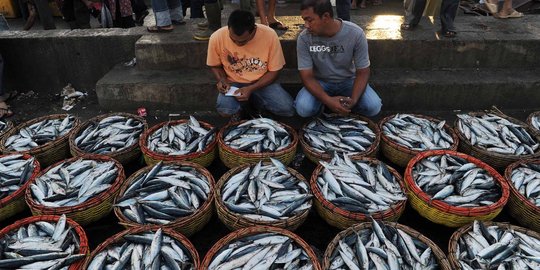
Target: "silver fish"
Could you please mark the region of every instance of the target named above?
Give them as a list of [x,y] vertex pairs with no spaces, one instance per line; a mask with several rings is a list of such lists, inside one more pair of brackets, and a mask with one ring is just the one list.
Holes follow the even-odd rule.
[[8,122],[6,121],[0,120],[0,134],[1,134],[6,131],[7,131],[8,126]]
[[0,157],[0,200],[10,195],[16,191],[29,180],[34,170],[35,166],[33,157],[29,159],[24,159],[22,155],[18,154],[13,154]]
[[233,126],[224,132],[224,140],[225,144],[232,148],[251,153],[273,152],[278,151],[287,147],[292,143],[292,136],[288,132],[283,125],[271,119],[265,118],[257,118],[242,123],[237,126]]
[[49,119],[38,122],[21,129],[15,134],[6,139],[5,148],[10,151],[27,151],[35,148],[55,140],[60,137],[68,133],[73,128],[75,121],[75,116],[69,115],[62,119]]
[[382,127],[382,133],[396,143],[413,150],[419,151],[439,149],[450,149],[454,142],[453,138],[444,128],[445,121],[435,122],[426,118],[418,117],[414,115],[406,114],[397,114],[384,123]]
[[533,128],[540,132],[540,115],[536,115],[531,118],[531,123]]
[[511,179],[512,183],[516,189],[520,193],[527,198],[530,202],[539,207],[540,207],[540,164],[536,163],[527,163],[521,165],[513,170],[511,173]]

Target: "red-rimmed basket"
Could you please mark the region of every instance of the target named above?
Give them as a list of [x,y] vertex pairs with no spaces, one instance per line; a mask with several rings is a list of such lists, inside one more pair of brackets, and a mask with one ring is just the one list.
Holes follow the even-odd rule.
[[[470,141],[465,136],[458,127],[459,117],[454,124],[454,129],[460,140],[459,151],[460,152],[473,156],[485,162],[494,168],[501,172],[503,172],[506,167],[512,163],[524,159],[530,159],[540,157],[540,150],[533,154],[523,155],[514,155],[491,152],[484,148],[476,145],[471,145]],[[521,125],[536,141],[540,143],[540,134],[535,134],[527,124],[501,113],[495,112],[489,112],[503,118],[513,123]],[[472,112],[468,114],[475,117],[488,114],[484,112]]]
[[[501,212],[509,197],[509,186],[502,176],[494,169],[480,160],[465,154],[448,150],[432,150],[423,152],[414,157],[408,164],[404,175],[405,185],[407,189],[408,197],[412,207],[422,216],[435,223],[444,225],[448,227],[459,227],[470,223],[476,220],[488,221],[493,219]],[[419,188],[412,176],[412,170],[416,164],[427,157],[443,155],[445,154],[460,157],[487,171],[497,182],[502,190],[502,194],[500,199],[492,205],[479,207],[458,207],[452,206],[439,200],[431,200],[431,197]]]
[[[102,243],[96,247],[84,262],[84,263],[80,269],[87,269],[93,258],[102,251],[106,249],[110,245],[125,242],[123,238],[125,235],[132,234],[136,234],[150,231],[153,232],[157,231],[161,227],[157,226],[138,226],[125,230],[110,237]],[[194,269],[198,269],[200,263],[200,259],[196,249],[187,237],[169,228],[162,228],[163,234],[175,239],[176,240],[181,243],[190,254],[189,254],[193,260],[194,265]]]
[[[409,148],[397,143],[382,132],[384,124],[394,118],[398,114],[394,114],[386,117],[381,120],[378,125],[381,132],[381,148],[383,155],[387,158],[393,163],[403,168],[407,167],[407,164],[411,159],[422,151],[413,150]],[[444,129],[452,138],[454,142],[448,150],[452,150],[456,151],[458,149],[459,139],[456,133],[449,125],[445,123],[444,125]],[[409,115],[428,120],[434,122],[440,122],[441,120],[429,116],[414,114]]]
[[540,159],[533,160],[524,160],[518,161],[513,163],[507,167],[504,174],[510,188],[510,197],[507,205],[510,215],[512,216],[522,225],[532,229],[540,233],[540,206],[537,206],[528,200],[527,200],[525,196],[519,192],[513,184],[511,177],[513,170],[524,164],[536,164],[540,165]]
[[[438,263],[439,269],[444,270],[452,270],[448,259],[442,250],[431,240],[425,236],[413,229],[407,226],[398,223],[390,222],[383,222],[386,226],[390,226],[399,229],[408,234],[413,238],[415,238],[430,247]],[[338,233],[328,245],[323,257],[322,266],[323,269],[330,269],[332,255],[333,255],[337,247],[339,247],[339,241],[343,239],[352,234],[365,229],[372,229],[372,222],[364,222],[352,226]]]
[[315,253],[309,245],[301,238],[297,235],[287,230],[280,228],[268,226],[254,226],[250,227],[247,227],[230,233],[221,239],[216,243],[212,247],[207,253],[204,258],[199,270],[207,270],[212,261],[213,257],[219,252],[221,248],[234,241],[241,238],[261,233],[268,233],[270,232],[279,234],[284,235],[290,238],[303,249],[311,260],[313,265],[312,269],[317,270],[322,270],[320,263]]
[[232,148],[225,144],[223,137],[226,131],[233,127],[248,121],[244,120],[239,122],[229,123],[220,130],[217,136],[218,142],[219,155],[222,162],[229,168],[233,168],[244,164],[255,163],[259,161],[268,161],[270,157],[280,160],[284,165],[288,165],[293,159],[295,155],[298,142],[298,136],[295,130],[291,127],[283,123],[280,123],[287,131],[291,137],[291,144],[285,148],[275,152],[255,153],[249,153]]
[[[369,123],[367,125],[375,134],[375,138],[373,144],[364,151],[350,156],[352,157],[371,157],[375,158],[378,152],[381,138],[381,133],[379,128],[374,122],[367,118],[359,115],[353,114],[349,114],[349,116]],[[300,144],[304,153],[308,159],[317,164],[321,160],[328,161],[332,159],[332,155],[328,152],[322,153],[315,151],[312,146],[310,146],[304,137],[304,130],[309,123],[304,124],[298,133]]]
[[[229,179],[246,168],[253,165],[251,164],[246,164],[232,169],[225,173],[218,181],[214,190],[215,194],[215,201],[217,213],[219,218],[230,230],[234,230],[257,225],[270,226],[282,228],[292,231],[296,230],[307,218],[310,209],[307,209],[302,212],[283,220],[271,221],[257,221],[249,219],[238,213],[236,213],[227,208],[222,199],[222,188]],[[304,177],[297,171],[291,168],[287,168],[288,170],[293,176],[309,185]],[[263,165],[268,165],[272,163],[266,161]],[[308,189],[308,195],[310,192],[308,187]]]
[[[57,223],[61,216],[51,215],[40,215],[26,218],[18,221],[4,228],[0,232],[0,239],[4,238],[6,234],[23,226],[41,221]],[[74,229],[77,234],[79,238],[79,250],[78,254],[83,254],[87,256],[90,252],[87,237],[82,227],[72,219],[66,218],[66,223]],[[84,262],[84,258],[74,263],[69,266],[69,270],[77,270],[82,268],[80,268]]]
[[532,120],[533,122],[533,118],[540,118],[540,111],[537,111],[530,114],[527,119],[527,123],[532,131],[536,137],[540,137],[540,129],[536,129],[533,125]]
[[[317,178],[323,169],[324,168],[320,163],[311,175],[310,186],[315,198],[314,202],[315,208],[320,216],[329,224],[340,229],[344,229],[361,222],[369,221],[370,217],[364,214],[345,210],[338,207],[326,199],[321,192],[317,184]],[[406,199],[391,206],[387,210],[373,213],[371,215],[374,219],[388,221],[397,221],[405,209],[406,203]],[[396,179],[404,193],[406,193],[404,184],[401,175],[394,169],[386,164],[388,169]],[[382,162],[373,158],[363,157],[358,158],[353,158],[352,160],[366,161],[367,162],[377,164]]]
[[[190,121],[184,119],[182,120],[169,121],[160,123],[145,131],[141,136],[139,140],[139,144],[145,160],[146,164],[153,165],[161,161],[188,161],[200,164],[205,167],[209,166],[215,158],[218,151],[216,147],[217,143],[217,133],[214,137],[214,139],[202,152],[196,152],[184,155],[169,155],[155,152],[150,150],[147,145],[148,145],[147,141],[149,136],[168,123],[171,126],[183,124]],[[202,127],[208,130],[213,129],[213,126],[205,122],[199,121]]]
[[28,154],[35,157],[40,163],[42,167],[46,167],[56,162],[64,159],[70,157],[68,138],[80,124],[80,119],[75,116],[73,126],[70,131],[52,141],[27,151],[18,152],[9,150],[5,147],[6,140],[11,136],[17,133],[22,129],[39,122],[47,120],[60,119],[66,118],[69,114],[55,114],[32,119],[20,124],[6,132],[0,141],[0,151],[3,153],[15,153]]
[[[458,242],[462,235],[466,234],[473,229],[473,224],[468,224],[458,229],[454,232],[450,238],[448,246],[448,258],[451,265],[453,269],[462,269],[460,263],[459,265],[457,250]],[[540,240],[540,233],[521,227],[505,223],[492,222],[488,221],[483,223],[486,227],[493,226],[497,226],[508,230],[512,230],[516,232],[520,232],[524,234],[537,239]]]
[[45,174],[52,168],[65,162],[73,162],[81,158],[94,160],[102,162],[106,162],[110,161],[114,162],[118,172],[117,178],[114,181],[109,189],[88,200],[81,204],[75,206],[51,207],[47,207],[38,203],[33,199],[30,188],[26,189],[25,195],[25,199],[33,215],[42,215],[46,214],[51,215],[60,215],[64,214],[78,223],[82,225],[87,225],[100,219],[109,214],[112,209],[113,200],[125,178],[124,170],[121,164],[117,161],[107,156],[99,155],[89,155],[85,155],[71,158],[54,164],[42,171],[31,181],[31,183],[35,182],[38,178]]
[[[148,125],[145,119],[139,116],[127,113],[120,113],[112,113],[100,115],[92,118],[86,121],[76,128],[73,132],[69,138],[69,150],[73,156],[80,156],[86,154],[93,154],[91,153],[86,153],[75,144],[75,138],[83,131],[92,123],[99,123],[102,119],[113,116],[121,116],[134,119],[143,123],[143,131],[141,134],[148,129]],[[140,157],[141,153],[138,141],[137,142],[129,147],[120,151],[104,154],[120,162],[121,164],[126,165],[133,161],[137,160]]]
[[[181,233],[184,235],[189,236],[201,230],[210,220],[213,212],[214,200],[214,192],[213,192],[215,184],[212,174],[208,170],[196,163],[184,161],[168,161],[163,163],[163,165],[189,166],[195,169],[207,178],[211,190],[206,201],[191,215],[177,219],[160,227],[172,229]],[[141,169],[134,173],[121,185],[120,190],[114,199],[114,204],[124,193],[127,190],[131,183],[141,175],[150,171],[154,167],[151,165]],[[114,207],[114,213],[120,221],[120,224],[127,228],[139,227],[146,224],[141,224],[134,222],[126,217],[122,212],[119,207]]]
[[[4,220],[20,212],[24,211],[27,207],[24,196],[25,192],[29,185],[32,180],[37,176],[40,171],[40,165],[37,159],[34,159],[34,168],[29,179],[22,185],[19,189],[8,196],[0,200],[0,221]],[[23,154],[23,159],[27,160],[33,157],[27,154]],[[9,154],[0,156],[0,158],[11,155],[13,154]]]

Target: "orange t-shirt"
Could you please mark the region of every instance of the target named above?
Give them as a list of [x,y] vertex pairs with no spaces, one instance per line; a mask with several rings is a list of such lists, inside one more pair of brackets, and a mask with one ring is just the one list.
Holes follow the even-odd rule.
[[239,83],[251,83],[257,81],[268,71],[277,71],[283,68],[285,61],[281,45],[277,35],[274,30],[265,25],[257,24],[255,36],[248,43],[243,46],[236,45],[229,37],[229,30],[227,26],[221,28],[213,33],[210,38],[209,42],[207,58],[207,65],[212,67],[223,66],[229,80]]

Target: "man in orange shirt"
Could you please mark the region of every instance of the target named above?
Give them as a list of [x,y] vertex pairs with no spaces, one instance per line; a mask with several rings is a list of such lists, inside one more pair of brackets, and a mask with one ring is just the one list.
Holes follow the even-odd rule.
[[252,100],[255,106],[280,116],[294,116],[293,99],[276,81],[280,70],[286,65],[279,39],[274,30],[267,26],[255,23],[255,19],[251,11],[235,10],[230,14],[227,27],[222,27],[211,35],[208,48],[207,63],[217,79],[217,89],[219,93],[216,106],[218,113],[225,117],[231,117],[231,121],[240,119],[241,104]]

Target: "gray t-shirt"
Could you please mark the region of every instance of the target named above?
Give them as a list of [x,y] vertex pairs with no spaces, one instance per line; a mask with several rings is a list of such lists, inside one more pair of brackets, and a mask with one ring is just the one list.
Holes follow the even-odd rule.
[[332,37],[323,37],[312,35],[305,28],[300,34],[297,41],[297,46],[298,70],[304,70],[313,69],[314,73],[316,79],[331,82],[339,82],[350,78],[354,78],[356,69],[368,68],[370,65],[367,40],[363,30],[356,24],[346,21],[342,21],[341,28],[337,34]]

